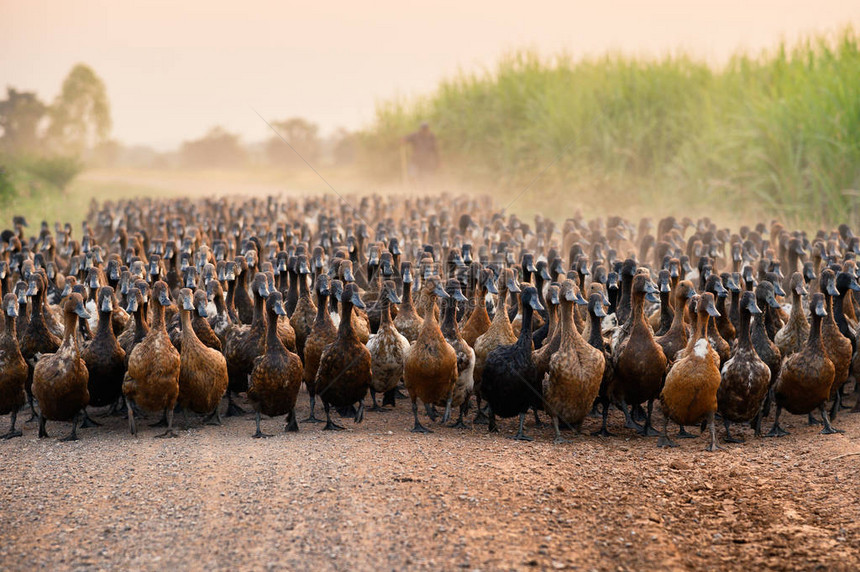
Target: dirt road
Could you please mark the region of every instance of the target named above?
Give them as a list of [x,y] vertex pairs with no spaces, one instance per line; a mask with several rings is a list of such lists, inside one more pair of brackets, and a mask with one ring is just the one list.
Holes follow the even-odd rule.
[[[570,434],[571,443],[552,445],[550,429],[529,429],[537,441],[528,444],[505,439],[516,429],[513,420],[503,421],[501,435],[487,435],[484,427],[461,431],[433,425],[434,435],[411,435],[407,402],[399,401],[395,412],[368,413],[364,423],[339,433],[321,432],[321,425],[301,424],[299,434],[283,434],[283,419],[265,420],[263,430],[276,435],[272,439],[252,440],[253,417],[228,419],[223,427],[203,427],[196,418],[179,439],[153,439],[158,430],[148,427],[132,439],[122,419],[104,417],[105,427],[82,430],[78,443],[58,443],[70,425],[48,423],[51,439],[37,440],[35,423],[26,425],[24,437],[0,443],[3,470],[0,506],[0,569],[122,569],[421,570],[595,570],[727,568],[826,569],[856,570],[860,565],[859,483],[860,415],[842,414],[836,423],[845,434],[824,436],[799,417],[785,416],[791,437],[755,441],[746,429],[747,445],[727,445],[714,455],[704,451],[705,439],[681,440],[677,450],[657,450],[655,438],[641,439],[621,426],[622,415],[614,410],[610,429],[619,436],[607,439]],[[302,395],[299,419],[307,417],[306,396]],[[597,419],[588,420],[585,430],[597,428]]]

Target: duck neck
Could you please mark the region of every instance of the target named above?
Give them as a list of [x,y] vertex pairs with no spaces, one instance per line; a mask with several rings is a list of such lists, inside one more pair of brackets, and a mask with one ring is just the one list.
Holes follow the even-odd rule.
[[315,320],[315,323],[322,323],[327,317],[331,320],[330,316],[328,304],[328,296],[321,293],[317,292],[317,312]]
[[341,339],[356,339],[356,337],[353,326],[352,321],[353,305],[351,301],[347,300],[341,302],[342,309],[340,322],[338,328],[338,337]]
[[148,325],[145,318],[145,311],[142,303],[134,313],[135,329],[135,339],[141,339],[145,336],[149,329]]
[[389,325],[391,322],[391,314],[390,309],[391,303],[387,296],[383,294],[379,301],[381,305],[380,323],[380,327]]
[[[532,342],[532,323],[534,310],[530,304],[521,304],[522,310],[522,318],[520,334],[518,340],[518,344],[522,347],[530,347]],[[576,329],[574,325],[573,329]]]
[[266,351],[267,353],[274,350],[278,349],[281,342],[278,333],[278,315],[273,311],[267,309],[266,313],[267,317]]
[[605,347],[601,329],[601,318],[592,312],[589,312],[589,327],[590,325],[588,342],[591,346],[601,350]]
[[17,347],[17,318],[9,316],[3,311],[3,315],[5,318],[5,327],[4,332],[8,339],[12,341]]
[[750,329],[751,315],[748,311],[740,312],[739,320],[738,339],[738,348],[747,350],[752,349],[752,346],[750,334]]
[[849,329],[844,310],[844,302],[847,292],[839,292],[839,296],[832,296],[826,295],[827,298],[831,298],[832,302],[832,312],[836,323],[839,327],[841,332],[843,333]]
[[[754,316],[752,322],[752,336],[757,336],[763,339],[768,339],[765,321],[766,309],[762,313]],[[767,307],[767,301],[759,302],[760,308],[762,303]]]
[[[568,348],[576,344],[581,337],[575,323],[573,315],[574,313],[574,303],[564,300],[561,303],[561,343],[563,348]],[[525,325],[525,318],[522,323]],[[527,307],[531,310],[531,306]]]
[[150,327],[159,330],[166,330],[164,320],[164,308],[158,300],[154,300],[152,304],[152,322]]
[[696,333],[695,340],[703,339],[707,339],[708,335],[708,326],[710,322],[710,316],[705,312],[700,312],[697,314]]
[[632,296],[631,307],[631,319],[635,321],[644,321],[644,294],[638,293]]
[[622,280],[622,284],[620,294],[620,300],[618,301],[618,305],[621,309],[625,309],[630,306],[632,297],[632,288],[633,276],[624,274]]
[[299,286],[299,297],[309,297],[309,292],[307,282],[307,278],[305,274],[298,274]]
[[230,280],[227,284],[226,308],[234,308],[235,295],[236,287],[236,280]]
[[256,291],[254,294],[254,312],[252,320],[252,326],[256,325],[258,327],[264,324],[265,320],[265,302],[264,298],[260,296]]
[[62,348],[71,348],[76,356],[79,354],[79,349],[75,330],[77,325],[77,320],[78,316],[73,312],[66,312],[64,316],[64,334],[62,344]]
[[729,310],[729,318],[732,323],[739,323],[740,318],[739,305],[741,291],[734,292],[734,290],[731,294],[731,302]]
[[191,311],[183,309],[180,310],[181,335],[183,342],[183,348],[184,346],[184,342],[192,337],[192,336],[196,338],[193,328],[192,322]]
[[815,351],[821,352],[823,351],[823,347],[820,336],[821,326],[821,317],[814,310],[812,313],[812,320],[809,335],[807,341],[807,347]]
[[442,301],[444,310],[441,328],[443,334],[446,338],[450,339],[454,337],[458,337],[459,333],[456,321],[456,313],[457,305],[453,298],[450,298]]
[[660,330],[666,331],[671,326],[673,319],[673,313],[671,309],[670,298],[672,292],[660,292],[660,318],[661,316],[660,325]]
[[412,282],[403,282],[403,294],[401,307],[401,311],[414,311],[412,296]]
[[213,301],[216,308],[217,314],[224,314],[227,310],[223,295],[221,291],[217,291],[213,297]]
[[112,312],[104,312],[100,310],[99,315],[97,331],[97,336],[109,336],[113,335],[112,322],[111,324]]

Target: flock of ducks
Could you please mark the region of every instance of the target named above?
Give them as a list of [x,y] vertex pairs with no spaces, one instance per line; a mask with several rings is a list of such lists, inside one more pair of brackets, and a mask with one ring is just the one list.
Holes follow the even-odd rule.
[[[538,215],[532,224],[496,211],[488,197],[367,197],[355,207],[331,197],[298,199],[138,200],[93,204],[79,238],[69,224],[42,227],[29,237],[22,217],[0,235],[0,280],[3,318],[0,339],[0,413],[11,415],[6,439],[22,435],[16,419],[22,409],[38,420],[38,437],[47,437],[46,421],[73,421],[69,441],[77,438],[77,428],[97,425],[86,408],[111,408],[106,414],[126,415],[132,435],[145,412],[162,415],[163,437],[175,437],[174,412],[199,414],[207,424],[220,424],[222,408],[228,416],[245,414],[233,398],[243,392],[255,408],[256,437],[261,437],[260,416],[286,416],[285,431],[299,431],[296,406],[303,382],[311,402],[308,423],[318,422],[316,401],[322,401],[326,430],[343,429],[331,412],[361,422],[367,411],[387,411],[405,396],[410,400],[415,432],[431,432],[422,418],[460,428],[481,423],[498,432],[498,418],[519,418],[516,439],[530,440],[524,429],[530,412],[539,426],[543,415],[551,418],[557,443],[564,441],[561,429],[579,429],[587,416],[603,417],[596,435],[611,436],[606,422],[613,407],[621,411],[627,428],[658,438],[658,446],[676,446],[672,437],[693,437],[687,428],[700,425],[710,451],[718,448],[716,420],[725,426],[725,442],[742,442],[731,425],[747,424],[761,437],[763,419],[775,410],[769,436],[787,435],[780,423],[784,412],[804,416],[830,434],[860,364],[856,338],[860,303],[856,258],[860,244],[847,225],[809,235],[774,222],[730,231],[704,218],[629,221],[619,217],[589,220],[578,214],[559,225]],[[657,401],[664,416],[659,432],[651,422]],[[670,437],[669,422],[680,428]]]

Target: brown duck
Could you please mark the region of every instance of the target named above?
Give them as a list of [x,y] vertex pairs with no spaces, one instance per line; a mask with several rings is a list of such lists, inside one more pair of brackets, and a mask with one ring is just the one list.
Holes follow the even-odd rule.
[[[421,331],[416,342],[412,345],[405,361],[404,374],[404,383],[411,399],[414,422],[412,432],[428,433],[432,431],[421,425],[418,416],[418,400],[424,403],[428,415],[434,420],[435,414],[432,410],[432,404],[449,400],[457,379],[457,357],[455,351],[442,335],[437,316],[435,302],[426,312]],[[449,298],[442,286],[441,280],[437,275],[426,280],[434,286],[426,292],[442,299]],[[451,411],[447,408],[442,422],[447,422]]]
[[730,424],[734,422],[749,423],[760,413],[770,385],[770,370],[755,351],[750,335],[750,326],[751,318],[762,313],[756,304],[755,294],[748,291],[743,293],[739,305],[739,320],[737,345],[731,358],[726,362],[721,371],[721,381],[717,395],[718,409],[723,419],[726,432],[725,441],[733,443],[741,443],[744,439],[731,436]]
[[416,340],[421,330],[423,320],[417,313],[413,304],[412,290],[413,280],[410,262],[403,262],[401,265],[401,275],[403,286],[402,302],[397,315],[394,320],[394,325],[397,329],[410,343]]
[[168,285],[159,279],[153,286],[150,301],[152,322],[149,330],[141,342],[135,346],[129,357],[128,374],[123,384],[123,393],[129,402],[128,413],[130,431],[133,435],[137,432],[133,412],[135,404],[147,411],[165,411],[168,424],[166,432],[158,437],[174,437],[178,436],[173,430],[173,414],[179,391],[179,380],[181,363],[179,354],[171,343],[165,327],[164,308],[173,305],[168,296]]
[[[548,376],[543,379],[543,390],[544,406],[552,418],[557,443],[563,442],[559,429],[559,420],[572,426],[578,431],[584,418],[589,412],[598,395],[605,367],[603,352],[589,344],[584,340],[575,326],[573,319],[574,303],[585,304],[586,302],[577,292],[573,281],[568,279],[562,283],[560,295],[561,307],[561,341],[558,351],[554,353],[550,361]],[[597,298],[602,302],[601,294],[596,294]]]
[[[331,294],[328,277],[323,273],[316,277],[315,291],[317,296],[317,314],[311,330],[306,340],[304,351],[305,359],[304,358],[303,378],[309,395],[310,405],[310,415],[304,422],[321,422],[314,414],[316,397],[315,386],[315,380],[321,356],[325,347],[334,342],[337,337],[337,327],[335,326],[328,308],[328,299]],[[338,290],[342,291],[340,280],[335,280]]]
[[714,451],[718,449],[714,421],[717,408],[717,392],[721,381],[719,365],[720,359],[716,351],[711,347],[707,332],[708,318],[714,318],[718,313],[716,309],[713,294],[706,292],[697,299],[696,308],[698,314],[697,327],[691,352],[685,352],[684,357],[675,362],[666,376],[665,384],[660,395],[664,416],[663,430],[657,445],[661,447],[676,446],[667,435],[668,423],[670,419],[682,426],[696,424],[706,419],[711,437],[707,450]]
[[178,404],[182,408],[186,426],[188,428],[188,410],[215,417],[220,425],[220,418],[218,407],[228,385],[228,377],[226,361],[221,352],[204,344],[198,337],[192,324],[192,314],[203,311],[202,321],[207,326],[205,311],[205,293],[198,291],[203,297],[195,296],[189,288],[182,288],[179,293],[181,329],[181,347]]
[[774,400],[776,404],[776,411],[774,424],[768,436],[779,437],[790,434],[779,426],[779,419],[784,408],[794,414],[807,414],[818,408],[822,416],[824,427],[821,434],[829,434],[841,432],[831,426],[825,404],[829,398],[835,375],[835,369],[833,363],[827,356],[821,340],[821,320],[827,314],[822,293],[815,293],[810,298],[810,310],[812,317],[810,332],[803,350],[788,357],[782,366],[779,377],[773,387]]
[[359,296],[356,284],[346,284],[341,297],[342,317],[335,341],[327,346],[323,351],[315,380],[315,391],[323,402],[327,420],[324,430],[340,430],[345,429],[331,420],[330,409],[332,405],[336,407],[348,407],[359,403],[354,419],[355,423],[359,423],[363,420],[364,408],[363,400],[371,384],[371,354],[359,339],[354,327],[353,316],[353,307],[364,308],[364,304]]
[[298,356],[287,349],[278,336],[277,327],[278,316],[286,316],[286,311],[283,306],[281,293],[273,290],[266,299],[267,331],[265,345],[265,353],[257,359],[251,374],[248,395],[255,408],[256,431],[253,437],[258,438],[271,436],[262,432],[260,427],[261,413],[270,417],[287,414],[285,431],[292,432],[299,430],[295,412],[295,407],[303,376],[303,369],[301,361]]
[[77,440],[77,426],[82,410],[89,404],[88,379],[89,375],[85,364],[80,354],[76,332],[78,317],[89,319],[89,315],[85,309],[83,299],[74,292],[66,300],[63,306],[64,312],[64,335],[63,340],[57,352],[43,357],[35,366],[33,374],[33,393],[39,404],[39,438],[48,437],[45,427],[46,420],[73,422],[72,432],[63,441]]
[[18,300],[15,294],[7,293],[3,298],[3,306],[2,311],[5,315],[5,326],[0,335],[0,414],[10,414],[10,428],[8,432],[1,436],[5,439],[21,436],[22,432],[15,429],[18,411],[27,401],[25,386],[28,376],[28,366],[21,353],[17,337]]
[[792,305],[788,321],[775,335],[774,342],[779,349],[782,356],[786,357],[802,350],[810,329],[809,323],[804,315],[803,309],[802,298],[808,295],[803,275],[799,272],[795,272],[791,277],[788,285],[792,298]]

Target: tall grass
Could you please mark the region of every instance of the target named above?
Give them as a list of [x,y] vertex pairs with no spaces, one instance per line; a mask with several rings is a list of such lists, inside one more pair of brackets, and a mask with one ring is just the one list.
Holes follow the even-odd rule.
[[614,54],[579,61],[563,55],[548,60],[526,51],[504,57],[493,71],[461,74],[442,82],[434,93],[416,99],[388,101],[378,105],[373,125],[361,135],[361,149],[376,176],[394,176],[399,168],[398,138],[426,119],[438,135],[447,170],[508,192],[512,196],[557,158],[541,177],[532,196],[588,205],[593,198],[634,209],[644,204],[689,211],[717,206],[808,225],[846,221],[857,223],[860,218],[860,55],[856,32],[849,27],[834,35],[816,36],[755,55],[740,53],[719,69],[681,53],[650,59]]

